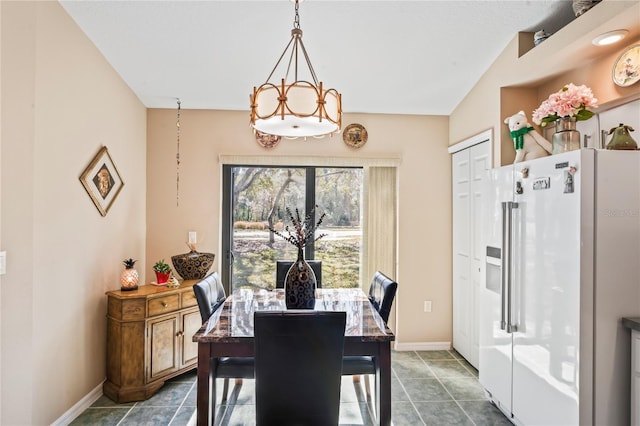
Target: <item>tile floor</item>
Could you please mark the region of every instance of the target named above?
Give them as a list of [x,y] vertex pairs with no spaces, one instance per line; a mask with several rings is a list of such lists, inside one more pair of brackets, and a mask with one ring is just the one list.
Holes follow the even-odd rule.
[[[486,398],[477,378],[477,371],[455,351],[422,351],[398,352],[392,351],[392,421],[394,426],[408,425],[412,426],[421,425],[512,425]],[[167,382],[160,391],[148,400],[134,403],[117,404],[103,396],[70,424],[74,425],[167,425],[178,426],[194,424],[196,399],[196,375],[194,370]],[[254,391],[253,380],[244,380],[242,385],[233,387],[232,380],[227,404],[220,406],[221,391],[218,391],[217,411],[225,413],[216,425],[255,425]],[[341,393],[340,425],[374,425],[364,389],[364,380],[355,385],[351,377],[344,377]]]

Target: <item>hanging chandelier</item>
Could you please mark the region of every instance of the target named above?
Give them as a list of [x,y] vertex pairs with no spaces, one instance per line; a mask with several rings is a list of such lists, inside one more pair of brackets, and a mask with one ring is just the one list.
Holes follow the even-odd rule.
[[[264,84],[254,89],[250,96],[251,118],[251,125],[257,132],[289,138],[308,137],[320,137],[340,131],[342,111],[341,102],[341,94],[335,89],[324,89],[322,81],[319,83],[302,40],[298,10],[299,6],[299,0],[295,0],[295,18],[290,40]],[[271,83],[271,79],[290,49],[288,62],[284,76],[279,83]],[[299,74],[298,63],[299,56],[303,57],[312,81],[307,81]],[[292,81],[288,80],[290,71],[293,71]]]

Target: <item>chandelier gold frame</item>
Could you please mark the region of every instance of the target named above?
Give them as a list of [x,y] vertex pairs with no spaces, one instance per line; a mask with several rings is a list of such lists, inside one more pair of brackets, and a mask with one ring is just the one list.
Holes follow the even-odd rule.
[[[298,9],[298,0],[295,0],[295,14],[294,27],[291,31],[291,38],[266,81],[258,87],[253,87],[253,92],[250,96],[251,118],[250,122],[255,131],[288,138],[309,137],[320,137],[340,131],[342,112],[341,95],[335,88],[325,90],[322,82],[318,82],[316,75],[302,40],[302,31],[300,27]],[[285,75],[278,84],[269,82],[290,48],[291,50]],[[300,79],[298,69],[298,58],[300,54],[304,57],[312,82]],[[294,82],[287,84],[287,78],[293,64]]]

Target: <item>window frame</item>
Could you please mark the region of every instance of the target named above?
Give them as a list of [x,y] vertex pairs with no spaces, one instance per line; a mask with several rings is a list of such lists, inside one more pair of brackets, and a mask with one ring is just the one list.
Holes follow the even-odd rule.
[[[254,165],[232,164],[222,164],[222,206],[221,219],[222,223],[221,234],[223,259],[221,267],[221,279],[228,295],[231,291],[232,278],[233,254],[231,248],[233,229],[233,216],[232,212],[233,200],[234,169],[242,167],[251,168],[265,168],[284,169],[288,168],[301,169],[305,170],[305,212],[310,212],[316,207],[316,169],[321,168],[352,169],[365,169],[361,166],[323,166],[307,165],[303,166],[293,165]],[[306,259],[315,259],[315,240],[310,239],[305,246],[304,255]],[[364,235],[364,229],[361,222],[361,228]],[[359,268],[362,274],[362,263]],[[362,185],[364,188],[364,179]]]
[[[400,166],[402,162],[401,157],[380,157],[372,158],[353,156],[344,157],[328,156],[315,157],[307,156],[219,154],[219,164],[223,166],[220,170],[221,175],[225,165],[242,166],[287,166],[293,164],[318,167],[360,167],[364,168],[363,231],[363,242],[361,264],[361,278],[360,287],[366,290],[372,273],[376,270],[381,270],[392,278],[397,279],[398,252],[398,215]],[[393,170],[390,179],[376,179],[375,177],[385,168]],[[228,255],[219,256],[222,270],[228,271],[229,265]],[[381,224],[378,219],[380,215],[388,216],[387,223]],[[227,182],[223,186],[223,192],[230,189]],[[221,216],[224,220],[224,209],[221,202]],[[224,284],[228,293],[228,284]],[[225,220],[230,221],[229,214]]]

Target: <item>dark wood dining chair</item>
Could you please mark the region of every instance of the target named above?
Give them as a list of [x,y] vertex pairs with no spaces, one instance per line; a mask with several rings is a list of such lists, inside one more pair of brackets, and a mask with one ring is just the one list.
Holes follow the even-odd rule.
[[[397,291],[397,283],[378,270],[374,275],[370,287],[368,297],[373,307],[374,307],[386,324],[388,320],[393,302]],[[376,374],[375,362],[372,356],[347,356],[343,358],[343,375],[350,375],[354,376],[354,382],[358,381],[360,375],[365,375],[365,386],[367,395],[370,395],[370,388],[368,375]]]
[[287,311],[256,311],[254,316],[256,416],[256,426],[279,425],[286,426],[291,425],[324,426],[337,425],[339,420],[341,375],[346,319],[346,312],[329,311],[289,310]]
[[[276,260],[276,288],[284,288],[285,279],[288,271],[291,267],[295,261]],[[316,278],[317,284],[317,288],[322,288],[321,282],[322,282],[322,260],[307,260],[307,262],[310,266],[314,272]]]
[[[221,309],[226,299],[226,292],[217,272],[213,272],[195,284],[193,287],[203,324],[206,322],[217,309]],[[241,385],[243,378],[254,378],[254,358],[246,357],[221,357],[216,359],[212,358],[211,363],[211,368],[214,379],[219,378],[224,378],[222,401],[226,401],[228,395],[229,381],[230,377],[236,379],[236,384]]]

